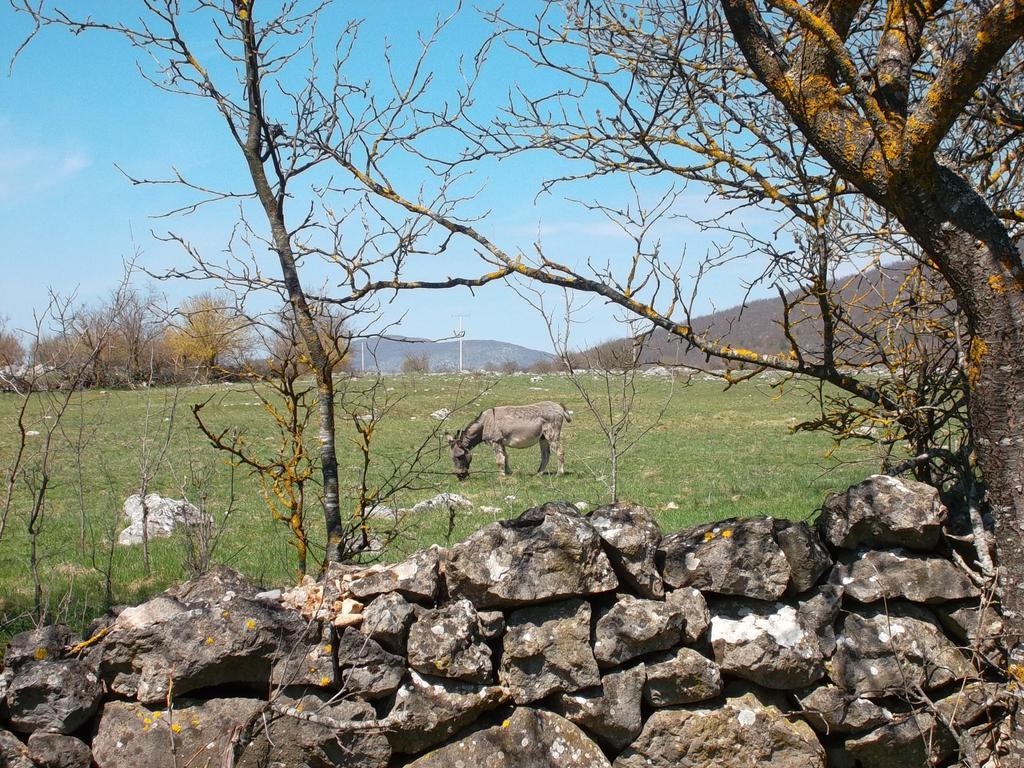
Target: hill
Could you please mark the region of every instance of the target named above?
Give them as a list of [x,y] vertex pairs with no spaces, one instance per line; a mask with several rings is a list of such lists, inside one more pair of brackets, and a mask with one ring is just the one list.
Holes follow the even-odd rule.
[[[355,342],[352,351],[352,364],[354,369],[376,370],[385,373],[395,373],[400,371],[406,358],[414,356],[426,356],[430,372],[457,371],[459,366],[459,340],[435,341],[405,337],[385,337],[366,340],[365,354],[361,346],[362,342]],[[463,369],[468,370],[501,370],[506,368],[525,369],[536,363],[549,361],[555,358],[552,354],[505,342],[493,340],[467,340],[462,341],[463,351]]]

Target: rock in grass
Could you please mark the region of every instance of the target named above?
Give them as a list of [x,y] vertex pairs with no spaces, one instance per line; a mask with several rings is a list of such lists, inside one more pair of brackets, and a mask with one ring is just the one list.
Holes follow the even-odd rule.
[[601,684],[598,666],[590,645],[590,631],[591,609],[589,603],[579,598],[556,603],[519,609],[508,614],[499,674],[501,684],[508,687],[516,704],[527,704],[557,692],[569,693]]
[[465,541],[451,548],[446,568],[448,589],[453,598],[467,598],[478,608],[511,607],[607,592],[618,586],[618,580],[602,547],[600,537],[590,522],[570,510],[570,505],[548,505],[526,511],[516,520],[493,523],[478,531]]
[[526,708],[519,708],[501,725],[480,731],[428,754],[409,764],[407,768],[485,768],[610,768],[608,761],[600,749],[575,725],[554,713]]
[[916,550],[931,550],[938,544],[942,526],[946,519],[947,511],[940,501],[937,489],[923,483],[882,475],[874,475],[843,492],[829,496],[824,503],[817,527],[827,543],[837,548],[854,549],[861,547],[904,547]]

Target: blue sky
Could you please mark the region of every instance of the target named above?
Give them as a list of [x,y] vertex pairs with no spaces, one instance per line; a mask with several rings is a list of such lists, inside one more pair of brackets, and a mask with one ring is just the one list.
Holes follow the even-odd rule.
[[[241,189],[246,179],[240,157],[209,101],[162,93],[139,76],[140,53],[113,36],[96,33],[73,36],[62,30],[46,30],[23,52],[8,76],[6,62],[31,26],[5,3],[0,8],[0,55],[5,63],[0,80],[0,311],[13,327],[26,327],[52,289],[90,301],[108,292],[118,282],[122,261],[138,249],[142,263],[155,270],[186,263],[181,251],[152,236],[173,229],[208,254],[222,254],[238,211],[228,203],[194,216],[166,220],[153,217],[189,199],[175,188],[132,186],[115,165],[136,177],[166,177],[175,168],[200,182]],[[564,200],[562,194],[612,200],[626,189],[621,179],[535,198],[539,182],[552,169],[552,160],[537,155],[487,167],[471,180],[483,190],[474,210],[490,211],[479,227],[505,250],[531,252],[539,235],[548,254],[567,263],[621,258],[628,243],[604,223]],[[398,333],[437,338],[448,335],[458,322],[452,315],[465,313],[469,338],[493,338],[543,349],[551,348],[543,320],[505,285],[478,290],[408,295],[382,308],[388,320],[404,319]],[[352,75],[372,82],[381,75],[381,53],[387,40],[400,67],[408,64],[419,33],[430,27],[437,12],[453,5],[388,0],[355,6],[366,18]],[[470,55],[488,30],[473,8],[462,11],[438,49],[436,86],[441,92],[455,83],[452,64],[460,53]],[[500,100],[511,83],[527,79],[536,87],[538,76],[508,51],[497,51],[484,74],[482,100]],[[693,267],[709,246],[708,237],[687,221],[676,220],[663,228],[663,252],[668,259],[685,257]],[[612,313],[593,301],[580,317],[572,342],[579,346],[623,334]],[[743,295],[742,278],[752,267],[737,264],[708,282],[700,306],[733,306]],[[396,187],[412,193],[424,181],[423,170],[412,165],[395,170]],[[472,274],[481,268],[468,252],[442,265],[446,274]],[[713,212],[716,205],[696,189],[680,198],[681,207]],[[341,26],[351,4],[339,3],[321,25],[321,34]],[[154,286],[173,303],[197,287],[163,282]],[[305,276],[308,286],[330,285],[331,271],[315,266]],[[530,13],[532,3],[522,2],[515,12]],[[665,182],[642,187],[653,195]]]

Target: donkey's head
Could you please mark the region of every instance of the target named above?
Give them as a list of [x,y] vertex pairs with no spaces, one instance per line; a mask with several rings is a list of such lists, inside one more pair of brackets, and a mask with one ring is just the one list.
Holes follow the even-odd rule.
[[461,430],[454,436],[446,434],[455,470],[455,475],[460,481],[464,480],[468,477],[472,455],[465,445],[464,435]]

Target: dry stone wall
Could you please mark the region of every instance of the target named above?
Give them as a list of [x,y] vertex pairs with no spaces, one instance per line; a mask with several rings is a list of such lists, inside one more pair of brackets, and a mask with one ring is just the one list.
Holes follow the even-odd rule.
[[448,551],[431,547],[394,566],[339,566],[294,590],[264,592],[226,567],[101,620],[81,642],[60,626],[16,636],[6,651],[0,683],[0,766],[59,768],[192,765],[384,768],[729,768],[737,766],[873,768],[954,764],[968,748],[975,765],[999,766],[998,737],[1016,692],[1000,679],[999,616],[944,534],[946,512],[933,488],[878,475],[827,500],[815,525],[761,518],[732,519],[663,536],[655,519],[641,507],[620,503],[583,516],[568,503],[550,503],[479,531]]

